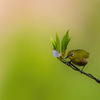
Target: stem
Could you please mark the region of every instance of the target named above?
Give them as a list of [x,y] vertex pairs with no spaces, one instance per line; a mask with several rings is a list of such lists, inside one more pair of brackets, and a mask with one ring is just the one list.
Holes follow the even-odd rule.
[[64,59],[60,56],[58,59],[65,64],[70,67],[74,70],[80,72],[82,75],[83,74],[91,78],[92,79],[93,79],[98,83],[100,84],[100,80],[96,78],[91,74],[84,72],[84,71],[81,73],[81,70],[78,68],[73,64],[72,63],[68,64],[67,65],[68,61]]

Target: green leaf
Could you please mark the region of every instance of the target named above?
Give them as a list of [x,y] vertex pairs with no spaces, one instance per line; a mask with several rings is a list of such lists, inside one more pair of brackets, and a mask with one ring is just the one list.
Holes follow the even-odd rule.
[[56,32],[56,40],[57,46],[57,50],[60,54],[60,41],[58,36]]
[[51,41],[53,45],[53,50],[57,50],[57,44],[51,37]]
[[69,30],[68,30],[63,38],[61,42],[61,47],[62,55],[64,55],[67,48],[67,46],[71,38],[69,38]]

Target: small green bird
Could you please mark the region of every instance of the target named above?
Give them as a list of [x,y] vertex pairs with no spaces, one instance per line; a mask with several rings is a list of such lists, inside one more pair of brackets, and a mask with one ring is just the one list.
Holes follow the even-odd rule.
[[84,50],[80,49],[76,49],[78,50],[72,50],[68,52],[67,57],[65,57],[65,59],[68,58],[72,61],[68,61],[71,62],[76,65],[80,66],[84,66],[83,67],[81,71],[82,72],[86,64],[88,63],[89,53]]

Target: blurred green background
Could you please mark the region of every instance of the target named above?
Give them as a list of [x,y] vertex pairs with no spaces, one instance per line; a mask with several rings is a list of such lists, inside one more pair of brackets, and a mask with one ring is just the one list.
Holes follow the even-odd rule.
[[61,40],[65,34],[68,29],[70,29],[69,33],[70,37],[72,37],[70,42],[68,46],[67,52],[72,49],[84,49],[90,53],[89,62],[83,70],[92,74],[96,77],[100,79],[100,67],[99,63],[100,55],[100,45],[99,47],[100,41],[100,0],[36,0],[26,0],[22,1],[18,0],[2,0],[0,4],[0,100],[96,100],[100,100],[100,85],[93,80],[73,70],[61,62],[53,56],[52,51],[52,44],[50,38],[51,36],[55,40],[56,31],[57,32]]

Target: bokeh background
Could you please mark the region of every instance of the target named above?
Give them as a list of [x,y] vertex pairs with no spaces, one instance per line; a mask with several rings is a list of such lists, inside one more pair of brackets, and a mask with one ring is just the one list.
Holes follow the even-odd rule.
[[72,49],[84,49],[90,53],[89,62],[83,70],[92,74],[96,77],[100,79],[100,21],[100,0],[23,0],[25,1],[17,0],[1,0],[0,3],[0,100],[96,100],[100,100],[100,85],[93,80],[73,70],[61,62],[53,56],[52,51],[52,44],[50,38],[51,36],[55,40],[56,31],[57,32],[61,40],[65,34],[68,29],[70,29],[69,35],[72,37],[67,49],[67,52]]

